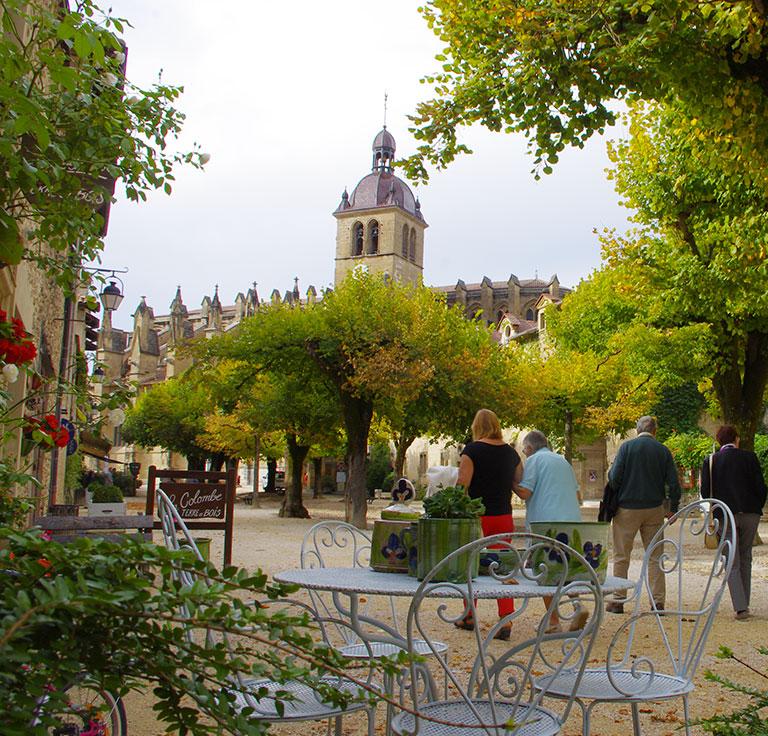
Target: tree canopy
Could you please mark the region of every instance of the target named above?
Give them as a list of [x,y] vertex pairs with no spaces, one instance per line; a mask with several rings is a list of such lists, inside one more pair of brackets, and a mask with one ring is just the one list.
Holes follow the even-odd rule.
[[412,177],[426,179],[424,159],[442,168],[467,148],[457,140],[457,127],[479,123],[493,131],[522,132],[529,137],[535,158],[534,171],[549,173],[565,146],[582,146],[589,137],[616,122],[616,101],[641,99],[683,104],[707,134],[717,139],[722,158],[740,169],[752,161],[765,172],[768,123],[768,12],[762,0],[704,3],[697,0],[617,0],[613,2],[558,0],[430,0],[421,11],[446,48],[437,58],[442,69],[424,79],[433,86],[434,99],[420,104],[413,118],[416,137],[423,142],[405,166]]
[[98,257],[102,249],[106,215],[117,179],[131,200],[142,201],[150,189],[162,188],[170,194],[176,164],[187,163],[200,167],[208,157],[198,151],[184,152],[173,150],[169,143],[180,134],[185,116],[174,106],[182,88],[159,82],[143,90],[125,78],[127,48],[120,37],[127,22],[101,10],[94,0],[80,0],[72,5],[41,0],[5,0],[0,10],[0,261],[13,265],[24,259],[36,260],[52,275],[60,274],[63,287],[88,278],[79,266]]
[[[369,434],[374,413],[398,431],[405,428],[408,416],[421,427],[443,426],[441,433],[451,434],[469,426],[464,405],[481,399],[473,393],[482,380],[485,358],[496,348],[486,327],[465,320],[425,287],[412,287],[361,272],[350,275],[336,290],[326,292],[320,303],[299,308],[282,305],[265,309],[219,339],[200,344],[204,357],[232,359],[249,366],[254,373],[277,374],[297,380],[293,401],[300,404],[299,392],[318,379],[329,392],[341,416],[347,440],[349,519],[359,526],[365,526],[366,508],[365,466]],[[446,418],[454,401],[457,409],[452,424]],[[415,402],[421,401],[421,409],[412,411]],[[465,381],[467,370],[476,377]]]
[[170,451],[179,453],[187,458],[191,468],[200,468],[208,452],[198,439],[205,429],[205,418],[211,409],[210,393],[198,382],[186,380],[182,375],[157,384],[140,394],[134,406],[128,409],[123,427],[123,434],[126,440],[146,447],[158,446]]

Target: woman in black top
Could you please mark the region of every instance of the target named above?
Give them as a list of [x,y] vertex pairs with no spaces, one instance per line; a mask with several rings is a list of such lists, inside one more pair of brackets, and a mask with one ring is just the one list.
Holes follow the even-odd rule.
[[[484,536],[514,531],[511,502],[512,487],[522,478],[522,467],[519,455],[510,445],[503,440],[499,421],[495,413],[487,409],[480,409],[475,416],[472,425],[473,441],[464,447],[459,467],[458,484],[463,485],[470,497],[482,499],[486,514],[480,518]],[[514,601],[510,599],[497,599],[500,619],[514,611]],[[510,625],[505,625],[496,633],[495,638],[506,640],[510,637]],[[455,625],[467,629],[474,628],[474,621],[463,620]]]
[[713,497],[725,503],[734,515],[736,534],[736,548],[732,570],[728,580],[729,591],[737,619],[742,620],[750,617],[749,607],[751,588],[752,547],[767,493],[766,486],[758,459],[754,452],[738,449],[739,438],[735,426],[725,425],[719,428],[716,435],[720,448],[712,457],[712,478],[710,478],[709,457],[704,461],[701,473],[701,498]]

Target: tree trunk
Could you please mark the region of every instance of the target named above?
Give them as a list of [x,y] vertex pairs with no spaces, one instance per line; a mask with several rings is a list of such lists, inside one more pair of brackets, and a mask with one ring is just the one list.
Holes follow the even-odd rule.
[[279,514],[280,517],[301,518],[310,518],[309,513],[303,504],[302,481],[302,470],[304,461],[311,447],[298,444],[297,436],[291,433],[286,435],[288,449],[291,465],[291,485],[287,488]]
[[768,333],[753,332],[748,334],[745,340],[737,342],[730,347],[730,351],[723,351],[718,360],[722,367],[713,378],[713,385],[721,410],[723,421],[736,427],[740,437],[740,447],[747,450],[754,450],[754,438],[763,416],[763,399],[768,379]]
[[267,463],[267,482],[264,491],[270,493],[276,493],[276,489],[275,485],[276,481],[276,476],[277,460],[274,458],[267,458],[266,465]]
[[187,459],[188,470],[193,471],[205,471],[205,458],[198,456],[188,456]]
[[347,439],[348,476],[346,489],[347,497],[345,520],[360,529],[366,529],[367,501],[366,476],[367,451],[368,439],[373,412],[372,402],[341,393],[341,402]]
[[321,487],[322,458],[312,458],[314,479],[313,490],[313,498],[318,498],[321,496],[322,486]]
[[572,465],[573,459],[573,413],[570,409],[565,411],[564,434],[564,456],[568,463]]
[[260,439],[256,435],[255,440],[254,462],[253,469],[253,481],[252,485],[255,501],[256,495],[259,491],[260,457]]
[[394,465],[394,473],[396,481],[404,476],[404,467],[407,451],[415,439],[414,436],[401,432],[403,433],[396,434],[394,439],[396,451]]
[[224,453],[219,452],[214,454],[210,457],[210,470],[213,472],[221,472],[224,465],[227,459]]

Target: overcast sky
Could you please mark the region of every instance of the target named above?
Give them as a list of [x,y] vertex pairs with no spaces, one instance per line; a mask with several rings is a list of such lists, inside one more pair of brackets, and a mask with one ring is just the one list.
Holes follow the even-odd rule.
[[[283,293],[298,275],[302,292],[312,283],[319,289],[332,283],[336,222],[332,216],[345,186],[351,190],[370,169],[372,140],[383,124],[383,92],[389,95],[387,123],[397,142],[398,158],[415,150],[406,117],[429,92],[418,80],[438,67],[433,57],[441,48],[411,0],[357,1],[175,0],[113,0],[113,13],[133,23],[127,34],[129,79],[146,86],[163,70],[164,81],[185,86],[179,105],[187,116],[181,148],[196,141],[212,156],[205,172],[179,169],[172,197],[156,192],[140,205],[127,202],[120,193],[112,211],[103,265],[130,269],[124,277],[126,300],[113,321],[126,328],[142,294],[158,315],[166,312],[179,284],[187,307],[196,308],[218,283],[222,302],[229,305],[256,280],[262,299],[276,287]],[[599,264],[599,244],[594,228],[626,227],[626,214],[604,173],[608,164],[602,140],[563,155],[553,175],[535,182],[524,138],[471,129],[463,137],[475,153],[457,160],[447,171],[434,173],[428,186],[414,187],[427,223],[424,278],[427,284],[440,285],[479,281],[485,274],[493,280],[557,273],[562,284],[572,286]]]

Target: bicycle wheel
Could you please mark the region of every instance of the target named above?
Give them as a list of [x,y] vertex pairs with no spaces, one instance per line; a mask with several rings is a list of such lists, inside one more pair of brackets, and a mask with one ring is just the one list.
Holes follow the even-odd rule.
[[67,688],[65,692],[68,701],[66,709],[55,714],[57,724],[48,728],[49,736],[127,736],[127,720],[124,706],[121,700],[110,693],[86,681],[80,681]]

